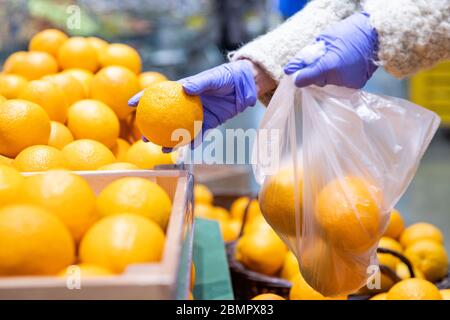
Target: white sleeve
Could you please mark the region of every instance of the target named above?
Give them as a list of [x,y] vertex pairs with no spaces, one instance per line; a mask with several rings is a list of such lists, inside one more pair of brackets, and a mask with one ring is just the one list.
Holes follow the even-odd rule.
[[305,8],[296,14],[272,31],[255,39],[238,50],[229,54],[232,61],[245,58],[257,64],[269,74],[277,83],[283,75],[283,66],[301,50],[305,46],[311,44],[314,40],[326,27],[347,17],[360,9],[359,0],[313,0]]
[[441,60],[450,58],[450,0],[366,0],[364,8],[370,15],[371,22],[378,34],[379,42],[378,58],[387,71],[397,77],[404,77],[424,68],[429,68]]

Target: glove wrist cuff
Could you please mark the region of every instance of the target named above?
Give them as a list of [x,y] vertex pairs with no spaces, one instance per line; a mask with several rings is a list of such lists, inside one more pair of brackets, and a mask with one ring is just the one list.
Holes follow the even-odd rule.
[[236,104],[236,111],[239,113],[245,110],[247,107],[255,105],[257,100],[257,91],[256,84],[251,64],[249,61],[244,60],[240,60],[230,64],[231,68],[231,72],[233,79],[235,88]]

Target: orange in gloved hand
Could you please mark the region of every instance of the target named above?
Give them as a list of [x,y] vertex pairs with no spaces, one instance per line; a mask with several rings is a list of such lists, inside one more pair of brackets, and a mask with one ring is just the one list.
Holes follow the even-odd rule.
[[191,96],[186,94],[183,89],[181,83],[173,81],[164,81],[152,85],[145,89],[137,107],[136,119],[139,129],[148,140],[160,146],[171,148],[188,144],[201,132],[203,117],[203,108],[199,96]]
[[381,192],[378,188],[362,178],[349,176],[342,179],[337,179],[331,182],[322,189],[316,200],[316,218],[324,233],[326,239],[330,241],[336,247],[350,253],[363,253],[376,243],[381,236],[381,231],[382,213],[380,206],[382,203],[382,197]]

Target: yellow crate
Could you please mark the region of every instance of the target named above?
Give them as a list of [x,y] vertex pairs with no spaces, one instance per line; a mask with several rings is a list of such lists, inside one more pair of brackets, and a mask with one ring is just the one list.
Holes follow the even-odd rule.
[[417,104],[425,107],[437,113],[441,118],[441,123],[443,126],[450,127],[450,60],[441,63],[429,70],[420,72],[411,78],[409,85],[409,92],[410,100]]

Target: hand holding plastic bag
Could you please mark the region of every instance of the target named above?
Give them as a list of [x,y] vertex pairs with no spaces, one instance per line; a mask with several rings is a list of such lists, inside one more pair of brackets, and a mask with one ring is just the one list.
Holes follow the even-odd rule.
[[[260,205],[266,219],[297,256],[303,277],[315,289],[326,296],[334,296],[353,292],[362,287],[373,273],[372,265],[377,265],[376,256],[377,244],[387,225],[390,212],[412,180],[420,160],[438,127],[439,119],[433,112],[401,99],[376,95],[357,90],[332,86],[296,88],[292,78],[286,77],[281,81],[262,122],[253,154],[254,172],[257,180],[262,186],[260,194]],[[281,140],[271,141],[268,156],[261,157],[267,147],[262,141],[262,136],[275,129]]]

